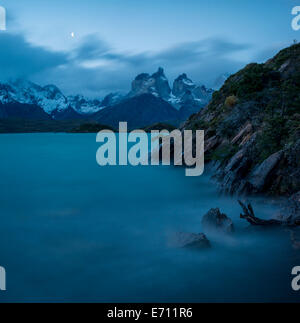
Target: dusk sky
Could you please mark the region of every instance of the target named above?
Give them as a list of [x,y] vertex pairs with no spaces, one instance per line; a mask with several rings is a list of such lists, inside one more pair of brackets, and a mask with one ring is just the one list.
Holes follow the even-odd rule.
[[215,79],[223,73],[233,73],[248,63],[255,61],[261,62],[269,58],[279,50],[291,44],[294,39],[300,39],[300,32],[293,31],[291,27],[291,11],[294,6],[300,4],[298,0],[184,0],[154,0],[150,1],[134,0],[21,0],[0,0],[0,4],[7,9],[7,31],[0,31],[0,79],[4,80],[20,77],[27,78],[43,85],[54,83],[67,94],[81,93],[91,97],[101,97],[111,91],[129,91],[131,80],[138,74],[144,72],[153,73],[159,66],[163,66],[171,84],[175,77],[184,72],[197,83],[213,86]]

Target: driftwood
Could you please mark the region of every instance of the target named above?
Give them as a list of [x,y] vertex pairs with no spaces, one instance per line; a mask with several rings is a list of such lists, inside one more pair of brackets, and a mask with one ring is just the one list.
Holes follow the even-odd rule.
[[275,219],[265,220],[258,218],[255,215],[251,204],[249,203],[248,202],[247,206],[239,200],[238,201],[243,210],[244,214],[240,214],[240,218],[247,220],[251,225],[262,226],[279,226],[284,224],[284,222]]

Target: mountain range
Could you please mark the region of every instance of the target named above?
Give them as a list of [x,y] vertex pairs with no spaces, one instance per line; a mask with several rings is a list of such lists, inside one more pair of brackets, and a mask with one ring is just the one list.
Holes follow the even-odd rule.
[[197,112],[210,101],[213,91],[202,85],[198,86],[184,74],[175,79],[171,90],[171,88],[162,68],[159,68],[157,72],[151,75],[146,73],[139,74],[132,82],[129,94],[111,93],[102,99],[88,99],[81,95],[65,96],[57,86],[53,85],[41,86],[26,80],[19,79],[0,84],[0,119],[51,120],[63,121],[70,120],[86,120],[114,126],[120,121],[128,121],[130,127],[143,127],[158,122],[169,122],[176,125],[185,120],[192,114]]

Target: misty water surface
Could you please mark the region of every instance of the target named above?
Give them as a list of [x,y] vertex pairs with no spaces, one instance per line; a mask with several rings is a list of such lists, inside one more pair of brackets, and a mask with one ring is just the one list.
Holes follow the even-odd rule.
[[[0,292],[0,301],[79,301],[128,302],[141,301],[148,302],[255,301],[296,301],[300,299],[300,294],[291,290],[291,268],[300,264],[300,259],[292,248],[288,232],[284,230],[249,230],[247,222],[239,218],[240,208],[235,198],[218,195],[216,187],[207,174],[197,178],[185,177],[183,168],[163,167],[99,167],[96,162],[96,151],[99,146],[95,140],[96,134],[22,134],[18,135],[0,135],[0,219],[0,265],[5,267],[7,272],[7,292]],[[201,232],[201,218],[211,207],[218,207],[234,220],[236,231],[230,238],[209,236],[213,249],[199,252],[174,248],[172,239],[173,233],[178,231]],[[266,218],[270,217],[276,208],[262,199],[252,200],[257,215]]]

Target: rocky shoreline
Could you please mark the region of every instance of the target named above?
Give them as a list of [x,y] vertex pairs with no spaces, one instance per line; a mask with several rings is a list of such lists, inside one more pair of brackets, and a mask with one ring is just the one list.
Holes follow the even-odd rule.
[[[251,203],[238,200],[243,212],[240,214],[240,218],[246,220],[250,226],[256,227],[273,228],[281,228],[289,231],[292,247],[296,250],[300,250],[300,193],[296,194],[286,201],[279,214],[274,215],[274,217],[270,219],[262,219],[256,216]],[[214,237],[216,235],[232,235],[235,231],[235,227],[231,218],[221,212],[219,208],[212,208],[203,216],[201,222],[203,233],[197,233],[179,232],[175,235],[176,247],[200,250],[206,249],[212,247],[210,236]]]
[[[221,191],[227,194],[246,197],[258,195],[284,199],[281,211],[269,220],[264,220],[255,215],[251,204],[240,202],[243,212],[240,217],[257,226],[280,226],[291,229],[291,240],[295,246],[300,248],[299,240],[292,228],[300,226],[300,59],[300,44],[296,44],[281,51],[273,58],[262,64],[250,64],[237,73],[229,77],[220,90],[214,93],[211,101],[206,107],[190,117],[181,128],[181,130],[205,130],[205,160]],[[210,212],[218,214],[213,208]]]

